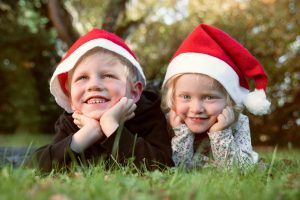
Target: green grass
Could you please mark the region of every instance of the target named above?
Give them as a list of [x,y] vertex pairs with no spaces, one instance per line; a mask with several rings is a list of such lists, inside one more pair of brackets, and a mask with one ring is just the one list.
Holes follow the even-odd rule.
[[48,134],[28,133],[22,133],[24,134],[18,133],[20,134],[0,134],[0,146],[9,146],[16,147],[37,146],[41,146],[45,144],[50,143],[53,137],[53,135]]
[[187,171],[175,168],[171,168],[164,171],[143,172],[139,171],[132,172],[132,166],[118,167],[116,166],[109,170],[104,168],[104,164],[100,164],[94,167],[76,168],[70,172],[66,173],[52,173],[46,176],[41,176],[35,169],[23,167],[14,169],[9,165],[0,169],[0,200],[5,199],[56,199],[60,200],[77,199],[110,199],[114,200],[119,199],[158,199],[162,200],[185,199],[248,199],[271,199],[299,199],[300,195],[300,150],[290,149],[281,150],[259,151],[260,155],[265,158],[268,167],[264,169],[256,167],[243,174],[240,170],[224,171],[213,169],[206,169]]

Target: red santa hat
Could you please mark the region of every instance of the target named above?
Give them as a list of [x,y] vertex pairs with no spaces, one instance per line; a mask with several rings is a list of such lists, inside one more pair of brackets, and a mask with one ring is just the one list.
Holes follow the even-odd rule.
[[101,47],[108,50],[118,54],[122,56],[128,60],[137,70],[140,74],[143,79],[143,83],[145,86],[146,82],[145,76],[141,67],[135,55],[122,39],[114,34],[100,29],[94,28],[86,34],[78,39],[70,48],[58,65],[51,78],[50,83],[50,91],[54,97],[59,106],[60,106],[70,113],[72,112],[71,106],[69,102],[65,85],[68,76],[68,72],[73,69],[78,60],[88,51],[96,47]]
[[[268,113],[270,106],[270,102],[267,100],[265,92],[268,80],[267,76],[262,66],[251,54],[248,50],[226,33],[214,27],[204,24],[200,24],[182,43],[172,58],[168,66],[163,85],[164,86],[169,79],[175,75],[185,73],[199,73],[207,75],[217,80],[224,87],[236,104],[245,106],[247,110],[256,115],[262,115]],[[254,80],[255,90],[249,93],[249,88],[248,79]]]

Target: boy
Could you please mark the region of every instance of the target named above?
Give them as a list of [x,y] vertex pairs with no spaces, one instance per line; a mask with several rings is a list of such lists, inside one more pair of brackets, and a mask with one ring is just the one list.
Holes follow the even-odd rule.
[[71,165],[73,156],[79,162],[85,161],[93,162],[102,157],[108,159],[113,152],[114,143],[119,142],[116,160],[124,164],[128,158],[134,157],[134,164],[139,167],[145,165],[148,170],[163,166],[172,166],[171,149],[171,144],[164,115],[160,109],[160,99],[155,93],[143,91],[146,82],[144,74],[134,54],[122,39],[111,33],[98,29],[93,29],[75,42],[58,65],[50,81],[50,90],[56,101],[65,111],[59,118],[55,125],[56,134],[52,143],[37,149],[36,154],[39,168],[44,171],[49,171],[57,167],[58,169]]

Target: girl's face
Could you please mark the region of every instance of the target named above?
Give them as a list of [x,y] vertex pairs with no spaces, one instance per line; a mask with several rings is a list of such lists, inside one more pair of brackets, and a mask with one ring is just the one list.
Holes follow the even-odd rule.
[[216,123],[218,116],[227,105],[227,96],[225,91],[221,87],[218,82],[211,78],[205,75],[195,74],[184,74],[177,79],[175,84],[174,99],[174,109],[176,113],[180,116],[183,121],[192,132],[196,134],[205,133],[212,125]]
[[99,120],[102,115],[106,111],[118,102],[121,98],[125,96],[130,98],[130,90],[132,84],[128,83],[124,67],[119,61],[119,60],[108,54],[104,54],[97,52],[99,53],[94,53],[88,56],[81,61],[72,72],[69,73],[71,77],[69,80],[70,102],[71,100],[72,109],[79,111],[85,115],[92,118]]

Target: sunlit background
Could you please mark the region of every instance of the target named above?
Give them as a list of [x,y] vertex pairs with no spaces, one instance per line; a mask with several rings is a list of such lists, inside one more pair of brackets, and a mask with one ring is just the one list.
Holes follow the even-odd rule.
[[249,114],[251,122],[252,136],[254,145],[271,145],[278,144],[283,147],[300,146],[300,91],[299,87],[300,67],[300,1],[296,0],[170,0],[159,1],[155,0],[112,0],[108,1],[88,0],[83,1],[75,0],[30,0],[1,0],[0,5],[0,96],[0,134],[24,134],[30,132],[45,134],[52,134],[55,120],[62,111],[55,103],[49,92],[49,79],[57,63],[68,48],[79,36],[85,33],[92,27],[104,28],[117,34],[128,42],[136,54],[145,71],[148,80],[162,80],[167,64],[181,42],[199,23],[208,23],[226,31],[244,45],[265,67],[270,79],[267,93],[272,103],[272,114],[262,117],[257,117]]

